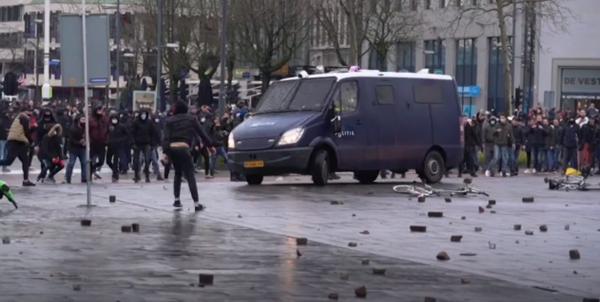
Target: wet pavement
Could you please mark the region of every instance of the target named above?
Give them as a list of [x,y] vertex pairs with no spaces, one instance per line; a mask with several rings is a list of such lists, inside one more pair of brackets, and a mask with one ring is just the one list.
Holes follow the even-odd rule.
[[[0,237],[10,237],[10,244],[0,244],[0,301],[327,301],[330,294],[337,293],[341,301],[356,299],[354,289],[364,285],[367,289],[367,301],[424,301],[426,296],[441,301],[582,301],[583,297],[600,297],[600,192],[549,192],[541,177],[521,176],[517,178],[477,178],[474,185],[492,194],[491,198],[455,197],[448,203],[442,198],[429,198],[423,203],[391,191],[393,182],[359,187],[346,175],[342,180],[324,188],[309,186],[307,177],[270,178],[264,186],[250,187],[221,178],[199,182],[202,199],[208,207],[205,212],[194,214],[185,183],[182,192],[184,208],[180,213],[171,209],[172,183],[134,184],[128,180],[116,185],[102,182],[93,186],[93,208],[81,207],[85,202],[85,185],[40,185],[34,188],[19,188],[19,175],[0,175],[13,186],[21,208],[15,212],[5,200],[0,200]],[[198,274],[214,275],[214,285],[199,287]],[[140,233],[122,233],[121,226],[140,224]],[[411,224],[427,226],[426,233],[409,232]],[[582,256],[579,260],[569,260],[570,249],[577,249]],[[428,218],[428,211],[443,211],[443,218]],[[451,260],[439,261],[435,257],[441,251],[447,252]],[[308,237],[308,246],[297,246],[296,237]],[[522,196],[535,196],[534,203],[522,203]],[[445,186],[460,184],[461,179],[449,178]],[[461,242],[450,242],[450,235],[463,235]],[[80,226],[83,218],[93,221],[90,227]],[[385,275],[375,275],[372,269],[385,269]],[[496,205],[486,208],[489,199],[496,199]],[[117,203],[109,203],[109,195],[116,195]],[[513,224],[522,224],[522,229],[515,232]],[[539,230],[541,224],[548,226],[546,233]]]

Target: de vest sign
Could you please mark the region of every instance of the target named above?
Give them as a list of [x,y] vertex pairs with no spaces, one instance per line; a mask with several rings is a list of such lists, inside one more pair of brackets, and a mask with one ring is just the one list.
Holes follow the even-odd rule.
[[594,69],[584,69],[566,68],[562,70],[562,92],[567,93],[600,94],[600,68]]

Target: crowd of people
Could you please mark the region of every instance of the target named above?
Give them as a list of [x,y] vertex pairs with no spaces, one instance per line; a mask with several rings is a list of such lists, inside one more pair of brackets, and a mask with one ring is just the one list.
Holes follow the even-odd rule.
[[[146,109],[131,111],[108,108],[99,102],[91,106],[89,113],[90,155],[90,164],[85,166],[86,158],[85,129],[86,119],[82,102],[55,101],[45,106],[38,105],[31,101],[9,104],[4,102],[0,108],[0,164],[6,172],[17,158],[21,162],[23,173],[23,186],[35,186],[35,182],[29,179],[29,173],[31,164],[37,156],[41,170],[36,182],[56,182],[55,176],[66,167],[64,182],[71,183],[75,165],[78,160],[81,168],[81,182],[87,182],[87,169],[91,169],[92,180],[101,178],[99,171],[106,164],[112,172],[112,182],[118,182],[121,177],[132,171],[134,182],[150,182],[154,176],[158,181],[169,177],[173,162],[167,155],[168,146],[164,147],[166,121],[176,111],[156,112]],[[227,139],[230,131],[243,120],[248,112],[246,105],[241,101],[237,106],[228,107],[224,113],[218,117],[210,106],[193,106],[185,112],[196,120],[209,140],[209,144],[198,135],[189,143],[194,167],[204,167],[205,178],[214,178],[219,158],[225,160],[227,156]]]
[[[568,167],[591,173],[600,174],[600,114],[594,103],[589,105],[576,111],[560,111],[553,109],[545,110],[539,105],[525,113],[519,109],[511,116],[500,115],[496,116],[488,112],[478,113],[474,118],[465,120],[464,129],[464,161],[458,173],[467,173],[474,177],[480,172],[489,177],[497,175],[508,176],[519,175],[520,167],[524,168],[523,173],[528,174],[559,172],[564,172]],[[518,164],[524,153],[525,163]]]

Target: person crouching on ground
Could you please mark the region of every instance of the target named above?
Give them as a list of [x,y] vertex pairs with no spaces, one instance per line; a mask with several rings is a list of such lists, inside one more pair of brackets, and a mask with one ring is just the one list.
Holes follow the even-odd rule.
[[62,126],[59,124],[55,124],[50,129],[43,137],[41,141],[38,155],[39,159],[43,162],[42,169],[38,177],[38,181],[44,182],[47,175],[47,182],[55,183],[54,176],[64,168],[64,161],[61,154],[63,154],[61,145],[62,141]]

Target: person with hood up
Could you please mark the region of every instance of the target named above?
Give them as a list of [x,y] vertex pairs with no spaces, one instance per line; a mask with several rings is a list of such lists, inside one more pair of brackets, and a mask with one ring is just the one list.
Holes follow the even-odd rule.
[[127,152],[131,152],[129,147],[131,139],[127,127],[121,123],[118,115],[112,115],[110,118],[109,134],[108,138],[107,161],[108,166],[112,169],[112,179],[113,183],[118,182],[120,173],[124,169],[123,165],[127,163]]
[[91,172],[96,179],[102,179],[98,172],[104,164],[106,153],[106,147],[108,139],[108,128],[109,124],[108,119],[105,114],[105,111],[102,105],[96,105],[90,117],[89,125],[90,143],[90,154],[91,162],[90,160]]
[[76,119],[75,124],[69,129],[68,138],[68,146],[69,158],[66,170],[65,181],[66,183],[70,184],[73,170],[76,160],[79,159],[81,167],[81,182],[86,184],[87,180],[87,175],[86,154],[85,131],[86,118],[82,115]]
[[7,155],[4,159],[0,161],[0,166],[10,166],[17,157],[22,162],[23,178],[22,186],[34,186],[36,185],[29,180],[29,173],[30,159],[29,154],[32,141],[33,143],[30,125],[30,116],[31,112],[27,109],[24,109],[23,112],[19,113],[13,121],[9,129],[6,146],[7,150]]
[[54,176],[64,168],[64,161],[62,157],[63,152],[61,147],[62,141],[62,127],[59,123],[55,123],[42,138],[39,148],[38,157],[43,164],[42,169],[38,177],[38,182],[44,182],[47,176],[47,182],[55,183]]
[[144,159],[144,170],[145,180],[148,184],[150,181],[150,170],[149,172],[152,156],[152,143],[158,136],[156,127],[154,123],[151,119],[150,114],[148,110],[141,111],[133,124],[132,131],[134,146],[133,164],[134,174],[135,172],[134,180],[136,183],[140,181],[140,162],[142,155]]
[[188,107],[184,102],[178,101],[174,106],[174,115],[168,118],[166,122],[164,132],[163,149],[171,160],[175,170],[174,185],[174,194],[175,200],[173,204],[174,208],[182,208],[180,197],[182,177],[186,177],[194,204],[195,211],[200,211],[204,209],[203,205],[199,203],[199,199],[192,158],[191,155],[191,146],[195,137],[200,137],[204,145],[209,147],[211,154],[215,152],[212,142],[194,116],[188,114]]
[[562,170],[564,171],[568,168],[577,168],[578,166],[577,156],[578,138],[579,127],[576,122],[574,118],[570,118],[567,125],[565,127],[561,138],[564,151],[564,157]]

